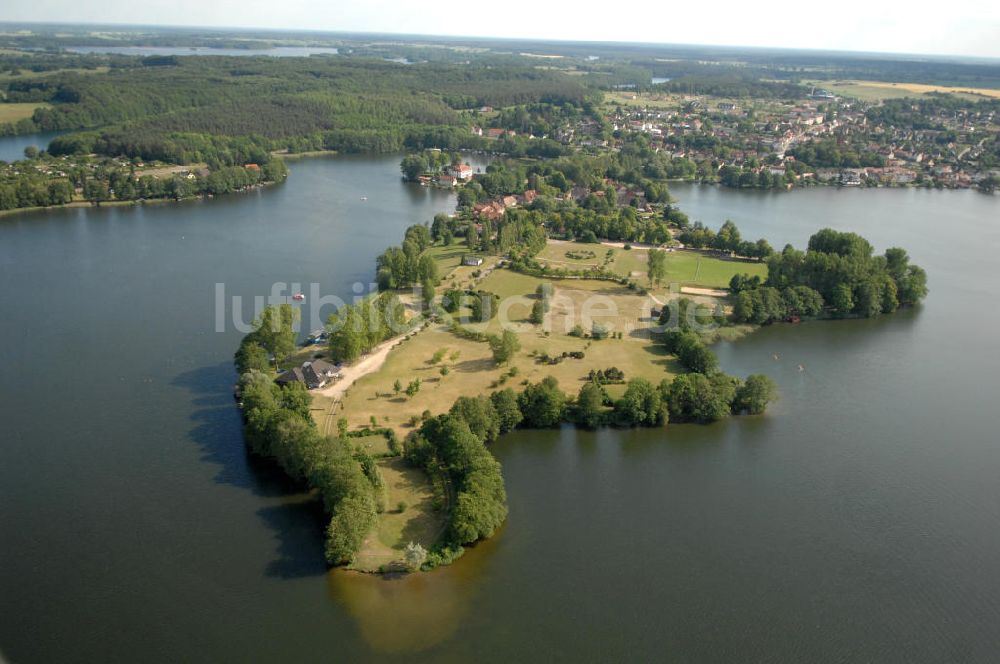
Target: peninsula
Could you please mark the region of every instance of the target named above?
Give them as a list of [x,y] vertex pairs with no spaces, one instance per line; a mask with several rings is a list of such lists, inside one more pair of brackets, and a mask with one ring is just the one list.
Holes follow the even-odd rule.
[[[331,516],[326,548],[328,562],[368,572],[428,569],[453,561],[467,546],[492,535],[506,518],[506,495],[500,466],[488,447],[514,428],[663,426],[714,421],[736,414],[762,414],[775,395],[775,385],[763,374],[739,378],[721,373],[710,343],[750,333],[756,325],[812,319],[879,316],[920,301],[926,293],[926,275],[898,248],[878,255],[861,236],[824,229],[813,235],[805,252],[788,246],[776,254],[766,241],[746,242],[731,221],[715,232],[693,223],[668,202],[641,210],[613,203],[596,211],[551,188],[571,163],[556,160],[530,166],[496,165],[481,180],[504,178],[519,190],[508,210],[491,221],[484,201],[467,197],[455,215],[438,215],[433,224],[410,226],[399,246],[388,248],[375,263],[380,291],[336,311],[319,341],[296,349],[292,305],[267,308],[236,355],[248,444],[255,453],[274,457],[291,476],[318,490]],[[616,223],[620,225],[629,241],[606,238]],[[528,182],[547,193],[528,195]],[[581,202],[604,199],[589,193]]]

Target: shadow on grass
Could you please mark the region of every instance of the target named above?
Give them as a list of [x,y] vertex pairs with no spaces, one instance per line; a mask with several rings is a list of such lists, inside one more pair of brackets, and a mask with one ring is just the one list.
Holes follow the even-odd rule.
[[487,371],[495,367],[494,360],[487,358],[475,359],[466,360],[457,363],[452,366],[451,370],[463,373],[471,373]]

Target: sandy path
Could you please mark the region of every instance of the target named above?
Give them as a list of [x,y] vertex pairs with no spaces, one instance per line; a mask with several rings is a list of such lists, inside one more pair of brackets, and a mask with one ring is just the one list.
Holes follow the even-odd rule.
[[346,391],[360,378],[379,369],[384,363],[389,353],[407,334],[402,334],[378,345],[368,354],[352,365],[344,368],[340,371],[342,378],[329,386],[315,390],[314,393],[336,400],[341,399]]
[[605,241],[601,241],[599,245],[616,248],[624,249],[625,244],[629,244],[634,249],[643,250],[647,250],[660,247],[662,245],[655,245],[633,242],[625,243],[627,242]]
[[711,297],[727,297],[730,291],[723,289],[699,288],[695,287],[682,286],[680,292],[683,294],[699,295]]

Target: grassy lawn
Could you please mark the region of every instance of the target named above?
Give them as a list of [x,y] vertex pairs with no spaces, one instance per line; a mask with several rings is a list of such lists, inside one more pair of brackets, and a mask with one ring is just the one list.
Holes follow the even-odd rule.
[[612,271],[620,275],[641,278],[646,278],[648,250],[632,249],[629,250],[614,248],[614,257],[610,267]]
[[441,278],[440,292],[449,287],[458,287],[469,288],[473,286],[475,280],[474,273],[485,273],[495,266],[500,257],[483,255],[484,261],[481,266],[465,266],[461,265],[462,258],[465,254],[472,253],[462,241],[450,246],[437,245],[428,249],[427,253],[437,261]]
[[[585,269],[602,266],[609,248],[599,244],[591,244],[585,243],[549,240],[546,246],[537,256],[539,262],[555,267],[560,267],[568,269]],[[574,254],[568,257],[567,254]]]
[[715,288],[728,288],[729,282],[734,274],[746,273],[767,278],[767,266],[762,263],[725,260],[704,255],[694,251],[677,251],[667,255],[668,283]]
[[[386,458],[376,461],[384,483],[384,496],[386,508],[379,516],[376,528],[368,535],[357,555],[353,568],[371,571],[377,570],[379,566],[402,559],[403,550],[409,542],[416,542],[429,549],[440,536],[446,524],[445,513],[433,509],[430,483],[422,470],[408,467],[401,458]],[[398,507],[401,502],[406,504],[401,512]]]
[[50,104],[40,103],[0,103],[0,123],[9,123],[32,117],[34,110],[38,108],[47,108]]
[[439,269],[441,275],[446,275],[454,269],[459,267],[463,255],[469,253],[469,249],[462,243],[457,243],[450,246],[436,245],[428,249],[427,253],[437,261]]
[[387,454],[389,451],[386,437],[380,434],[371,434],[366,436],[351,437],[350,439],[353,444],[364,448],[374,455],[378,455]]
[[[538,257],[540,262],[554,268],[581,269],[603,265],[608,250],[612,251],[612,260],[608,265],[610,270],[616,274],[636,279],[640,284],[645,285],[649,250],[641,248],[626,249],[597,244],[555,241],[550,240]],[[667,282],[685,286],[698,286],[712,288],[726,288],[733,274],[744,273],[766,277],[766,264],[727,260],[692,251],[673,251],[667,255],[668,274]],[[500,281],[490,281],[498,288],[508,291],[507,282],[517,283],[518,291],[511,293],[481,286],[502,295],[531,293],[530,284],[522,280],[518,282],[514,276],[503,276]],[[586,252],[593,252],[597,258],[574,259],[566,257],[566,253],[587,255]],[[493,274],[513,275],[508,270]]]

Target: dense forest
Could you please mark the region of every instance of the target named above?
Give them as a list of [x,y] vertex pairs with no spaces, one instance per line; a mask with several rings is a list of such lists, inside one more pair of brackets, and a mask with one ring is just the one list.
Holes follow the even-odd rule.
[[52,151],[58,154],[88,152],[177,161],[194,158],[202,161],[231,149],[231,139],[250,140],[264,149],[312,150],[333,149],[350,152],[382,152],[424,147],[480,148],[484,140],[471,134],[471,117],[461,111],[492,105],[540,104],[584,106],[590,92],[579,80],[519,65],[500,68],[471,65],[428,64],[418,68],[377,60],[324,57],[300,58],[194,57],[179,58],[133,58],[100,75],[63,70],[44,77],[11,79],[3,90],[9,101],[44,102],[51,106],[36,109],[32,118],[10,126],[17,132],[93,129],[54,141]]
[[805,253],[789,245],[767,258],[768,276],[765,282],[739,275],[733,278],[730,286],[735,298],[732,318],[736,321],[762,324],[785,319],[790,316],[816,316],[824,314],[836,317],[875,317],[921,301],[927,294],[927,277],[924,269],[910,263],[908,253],[902,248],[888,248],[883,255],[875,255],[872,245],[858,234],[824,229],[811,236]]

